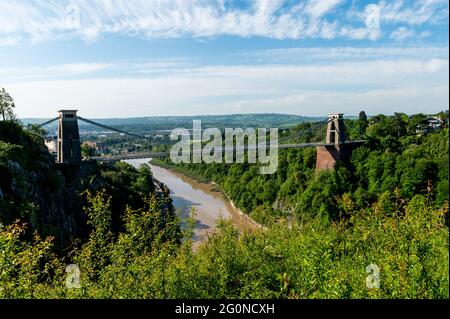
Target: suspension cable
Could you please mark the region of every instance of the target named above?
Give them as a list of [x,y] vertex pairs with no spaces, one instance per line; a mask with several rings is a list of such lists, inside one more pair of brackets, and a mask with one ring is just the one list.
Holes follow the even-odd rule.
[[106,129],[113,131],[130,136],[136,137],[144,139],[148,139],[148,137],[141,135],[133,133],[128,132],[118,129],[102,124],[95,122],[91,120],[86,119],[82,117],[78,116],[78,119],[87,123],[90,124]]
[[54,118],[43,123],[39,124],[37,125],[41,127],[42,127],[52,123],[53,122],[57,121],[59,118],[60,117],[55,117],[57,118]]

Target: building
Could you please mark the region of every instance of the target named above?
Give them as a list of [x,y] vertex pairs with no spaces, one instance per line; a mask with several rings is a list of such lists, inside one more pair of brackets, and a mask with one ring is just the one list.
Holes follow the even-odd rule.
[[445,125],[444,121],[439,118],[434,117],[430,117],[427,121],[428,121],[428,127],[433,131],[438,130],[445,127]]
[[56,136],[50,136],[46,137],[44,142],[48,150],[51,154],[56,156],[57,154],[57,141],[58,137]]
[[107,150],[108,147],[107,147],[106,143],[102,142],[88,141],[86,141],[82,143],[90,148],[94,149],[98,151],[103,151]]
[[426,123],[421,125],[416,126],[416,134],[420,134],[421,135],[436,131],[441,129],[445,127],[445,122],[439,118],[437,117],[430,116],[429,118],[428,116]]

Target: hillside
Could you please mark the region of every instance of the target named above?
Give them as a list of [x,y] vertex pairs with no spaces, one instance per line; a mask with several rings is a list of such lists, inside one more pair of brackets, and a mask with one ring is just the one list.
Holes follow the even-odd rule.
[[[438,207],[448,201],[448,128],[423,136],[416,135],[415,119],[380,116],[373,118],[361,134],[359,120],[346,120],[347,136],[367,139],[367,143],[354,151],[351,161],[342,163],[333,172],[315,173],[316,153],[314,148],[291,150],[281,150],[279,156],[279,168],[274,175],[260,175],[256,165],[240,164],[211,164],[207,165],[185,164],[177,164],[177,169],[190,175],[213,181],[220,185],[237,206],[260,222],[267,223],[279,217],[289,217],[300,218],[306,214],[313,216],[319,214],[335,219],[348,214],[349,204],[352,209],[362,209],[381,200],[387,211],[395,207],[395,202],[399,200],[410,200],[416,195],[430,194],[430,198]],[[305,123],[284,132],[280,139],[286,143],[314,141],[323,129],[323,125]],[[170,166],[171,162],[167,159],[164,163]]]
[[[43,140],[44,131],[36,127],[23,128],[20,124],[13,121],[1,121],[0,126],[0,224],[9,225],[19,220],[27,225],[27,235],[29,239],[35,232],[44,238],[51,236],[59,248],[64,248],[71,245],[77,239],[84,240],[88,235],[87,216],[83,210],[86,205],[86,192],[99,192],[106,189],[105,194],[112,196],[111,225],[111,231],[115,233],[123,229],[122,212],[127,207],[135,209],[144,206],[145,199],[142,194],[149,196],[153,194],[163,203],[169,200],[167,191],[156,184],[149,169],[144,167],[138,170],[124,163],[118,163],[114,165],[100,165],[95,162],[83,162],[81,167],[58,166],[44,145]],[[172,214],[172,208],[169,201],[164,209],[168,214]]]
[[[323,120],[325,118],[319,117],[307,117],[294,115],[276,114],[235,114],[231,115],[210,115],[188,116],[169,116],[149,117],[127,118],[91,119],[99,123],[127,131],[140,133],[158,130],[169,130],[180,127],[187,128],[192,128],[192,120],[202,120],[202,127],[216,127],[220,128],[227,127],[280,127],[278,128],[290,127],[302,122],[309,121]],[[20,120],[25,124],[40,124],[50,119],[24,118]],[[79,124],[81,130],[89,130],[96,129],[94,126],[81,122]],[[50,131],[56,130],[56,123],[48,127]]]

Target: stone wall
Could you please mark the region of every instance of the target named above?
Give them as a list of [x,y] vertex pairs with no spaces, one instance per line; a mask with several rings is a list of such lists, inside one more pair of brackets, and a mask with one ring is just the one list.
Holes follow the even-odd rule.
[[316,169],[317,171],[328,170],[333,169],[339,159],[339,152],[335,145],[331,146],[319,146],[316,148],[317,152],[316,161]]
[[323,146],[319,146],[316,148],[317,152],[316,161],[316,171],[328,170],[333,169],[339,161],[346,161],[350,159],[354,149],[364,144],[364,141],[354,141],[345,143]]

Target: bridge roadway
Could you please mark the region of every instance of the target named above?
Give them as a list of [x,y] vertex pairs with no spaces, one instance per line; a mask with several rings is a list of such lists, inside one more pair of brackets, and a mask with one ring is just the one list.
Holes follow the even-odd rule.
[[[136,159],[160,157],[170,157],[170,152],[133,152],[131,153],[108,156],[105,157],[101,156],[91,157],[90,159],[101,161],[116,161],[121,160]],[[338,144],[332,143],[325,143],[321,142],[315,143],[285,144],[274,145],[266,144],[266,150],[275,148],[280,149],[294,149],[323,146],[327,147],[351,144],[355,145],[362,144],[366,141],[364,140],[358,140],[354,141],[347,141]],[[149,137],[121,130],[78,116],[77,119],[96,126],[122,134],[130,136],[135,138],[148,139]],[[243,148],[222,148],[222,152],[240,150],[248,150],[257,149],[257,146],[248,147],[248,145]],[[40,124],[41,127],[49,124],[58,120],[61,117],[57,117]],[[316,122],[317,123],[328,123],[334,120],[330,118],[327,120]],[[203,151],[194,151],[190,154],[201,154]],[[313,128],[309,128],[308,130]]]
[[[138,159],[148,158],[169,157],[171,152],[133,152],[131,153],[117,155],[101,157],[90,157],[90,159],[104,162],[111,161],[125,160]],[[266,149],[296,149],[310,147],[325,146],[331,147],[337,144],[331,143],[324,143],[320,142],[318,143],[311,143],[289,144],[272,145],[268,144],[266,145]],[[222,152],[229,151],[233,151],[242,150],[246,151],[251,150],[255,150],[259,149],[256,146],[252,147],[247,146],[243,148],[222,148]],[[357,140],[353,141],[348,141],[341,144],[361,144],[365,142],[365,140]],[[202,151],[191,151],[191,154],[202,154]]]

